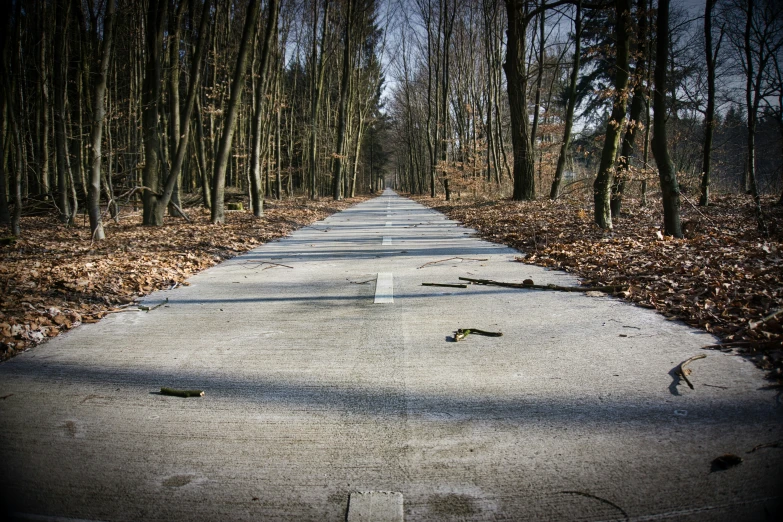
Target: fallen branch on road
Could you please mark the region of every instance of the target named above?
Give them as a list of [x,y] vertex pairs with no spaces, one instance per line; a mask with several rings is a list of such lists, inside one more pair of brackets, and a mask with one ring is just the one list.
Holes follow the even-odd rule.
[[142,311],[149,312],[154,310],[162,306],[167,303],[168,303],[169,299],[167,297],[165,300],[158,304],[152,307],[141,305],[138,306],[138,309]]
[[547,290],[570,292],[586,292],[597,291],[609,293],[616,293],[627,289],[627,287],[620,285],[585,287],[580,287],[560,286],[552,284],[544,285],[539,285],[528,283],[513,283],[482,279],[476,279],[464,277],[459,277],[460,280],[468,281],[473,284],[499,286],[503,287],[512,288]]
[[468,285],[464,284],[456,284],[436,283],[421,283],[421,286],[443,287],[454,288],[467,288]]
[[[261,269],[264,270],[274,267],[282,267],[286,268],[293,269],[294,267],[287,265],[277,263],[269,262],[259,262],[249,269],[253,270],[256,269],[264,265],[270,265],[265,268]],[[245,265],[251,264],[249,263],[245,263]]]
[[417,268],[420,269],[424,267],[448,261],[456,260],[458,259],[464,261],[488,261],[488,258],[470,258],[457,256],[453,257],[435,261],[428,262]]
[[468,334],[473,334],[486,336],[491,337],[499,337],[503,335],[501,332],[491,332],[478,329],[474,328],[469,328],[467,329],[458,329],[455,333],[454,339],[456,343],[457,342],[466,338]]
[[683,379],[693,391],[694,387],[687,377],[689,375],[692,373],[692,369],[687,369],[684,367],[690,363],[690,362],[701,359],[706,358],[706,354],[699,354],[688,359],[679,364],[676,371],[676,375]]
[[163,395],[176,396],[185,398],[192,397],[203,397],[205,394],[205,392],[201,390],[182,390],[164,387],[161,387],[160,392]]

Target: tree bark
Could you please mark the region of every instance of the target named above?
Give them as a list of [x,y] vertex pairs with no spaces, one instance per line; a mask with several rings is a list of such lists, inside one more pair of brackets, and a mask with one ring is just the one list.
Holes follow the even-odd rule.
[[221,224],[225,222],[224,204],[226,175],[238,110],[241,99],[249,49],[254,39],[255,28],[259,11],[260,0],[249,0],[240,46],[231,86],[231,94],[226,112],[223,131],[215,161],[213,180],[213,203],[211,211],[211,223],[216,224]]
[[646,7],[647,0],[638,0],[636,9],[639,22],[639,27],[635,52],[638,55],[634,71],[634,86],[627,129],[623,137],[620,155],[618,159],[617,175],[613,184],[610,206],[612,219],[619,217],[622,206],[622,200],[626,184],[629,178],[631,160],[634,154],[635,141],[638,132],[643,126],[641,118],[645,105],[647,94],[644,82],[647,66],[646,60],[647,56],[642,50],[640,44],[648,40],[647,18],[644,14]]
[[[180,78],[179,62],[180,58],[180,39],[182,20],[188,1],[180,0],[175,16],[170,17],[169,23],[169,80],[168,84],[169,98],[168,102],[169,108],[169,156],[175,155],[182,136],[182,126],[188,124],[181,121],[180,108],[180,94],[179,90]],[[167,201],[168,213],[172,216],[180,216],[180,212],[176,209],[180,206],[180,178],[182,174],[178,173],[170,199],[170,205]],[[174,173],[173,167],[170,173]]]
[[[539,34],[538,36],[539,42],[535,97],[532,126],[530,135],[531,143],[531,151],[535,151],[537,134],[540,116],[542,83],[543,81],[545,53],[545,29],[546,11],[543,9],[539,16]],[[545,0],[541,0],[542,6],[545,6]]]
[[582,23],[581,13],[582,5],[582,1],[578,0],[576,7],[576,15],[574,29],[575,48],[572,68],[569,81],[568,99],[565,117],[565,124],[562,143],[560,149],[554,178],[550,192],[550,199],[555,200],[559,195],[562,178],[570,146],[577,95],[577,84],[580,66]]
[[71,2],[67,0],[56,0],[55,5],[55,18],[56,22],[55,37],[54,69],[55,121],[55,138],[57,165],[57,201],[61,222],[68,223],[71,217],[70,206],[68,196],[68,185],[66,127],[65,123],[66,115],[66,73],[68,56],[67,37],[68,21],[70,17]]
[[319,111],[323,88],[325,68],[325,49],[327,34],[327,26],[330,5],[329,0],[324,0],[324,8],[320,44],[320,53],[318,52],[317,37],[316,39],[317,16],[318,9],[317,2],[313,2],[314,9],[313,32],[312,62],[315,67],[317,61],[316,73],[313,77],[311,97],[311,124],[309,165],[310,193],[310,199],[316,199],[318,194],[317,187],[317,145],[318,129],[317,120]]
[[612,182],[614,174],[615,159],[625,120],[627,104],[627,91],[629,80],[629,49],[631,25],[631,0],[615,0],[615,26],[616,53],[613,107],[607,127],[598,173],[594,182],[594,218],[597,225],[603,229],[612,229],[612,220],[610,203]]
[[[744,51],[746,63],[746,92],[747,126],[748,133],[747,142],[747,162],[749,186],[755,205],[758,228],[765,236],[768,232],[761,207],[761,201],[757,181],[755,140],[759,105],[762,97],[762,84],[765,74],[766,64],[769,58],[768,51],[762,48],[757,49],[758,59],[758,67],[754,69],[752,38],[755,33],[763,39],[767,36],[765,28],[754,27],[754,18],[755,0],[747,0],[747,15],[744,36]],[[764,41],[764,46],[772,43]]]
[[701,192],[699,206],[709,206],[711,175],[711,156],[715,123],[714,119],[715,111],[715,61],[720,43],[720,39],[717,48],[713,51],[712,34],[712,11],[718,0],[705,0],[704,26],[705,46],[705,54],[707,71],[707,102],[704,125],[705,131],[702,165]]
[[656,61],[654,74],[655,88],[653,97],[654,103],[652,150],[658,167],[659,177],[663,200],[664,222],[664,234],[679,238],[683,237],[680,220],[680,207],[679,188],[675,169],[669,155],[666,133],[666,72],[669,53],[669,0],[659,0],[657,22],[657,31]]
[[39,166],[40,164],[41,190],[47,200],[51,192],[50,180],[49,153],[49,130],[50,124],[49,113],[50,109],[49,98],[49,66],[47,58],[47,49],[50,41],[47,35],[48,20],[47,19],[47,9],[46,2],[42,2],[42,25],[43,29],[40,42],[41,47],[40,52],[40,66],[41,120],[40,145],[39,149],[40,153]]
[[142,175],[143,193],[142,197],[143,205],[143,226],[162,226],[163,211],[158,209],[158,192],[161,182],[159,159],[160,141],[158,122],[161,99],[161,88],[162,66],[161,56],[163,43],[164,24],[167,8],[167,0],[149,0],[149,6],[146,15],[146,34],[145,45],[146,53],[145,72],[142,88],[142,131],[144,146],[144,169]]
[[344,197],[342,193],[343,177],[343,166],[345,154],[345,139],[346,135],[349,82],[351,76],[353,16],[355,0],[347,0],[343,56],[343,67],[341,79],[339,101],[337,136],[333,165],[332,194],[334,200],[340,200]]
[[513,177],[514,181],[513,200],[535,200],[535,187],[534,154],[531,146],[527,106],[528,77],[526,63],[526,41],[529,21],[525,0],[506,0],[508,23],[506,60],[503,66],[506,73],[509,99],[513,153]]
[[276,31],[278,16],[278,0],[270,0],[268,16],[260,58],[258,94],[256,100],[252,125],[252,144],[250,164],[251,168],[250,176],[251,186],[251,201],[254,217],[263,217],[263,186],[261,182],[261,143],[263,123],[263,105],[265,80],[267,75],[272,36]]
[[112,51],[115,5],[115,0],[107,0],[106,10],[104,15],[103,32],[103,40],[100,51],[100,65],[94,87],[92,127],[91,131],[90,168],[90,177],[88,189],[88,207],[91,235],[94,240],[104,240],[105,236],[101,217],[100,202],[101,178],[101,160],[103,125],[105,114],[105,95],[107,84],[109,64]]
[[199,28],[198,39],[191,62],[190,78],[182,120],[177,125],[177,133],[181,127],[181,134],[176,141],[176,147],[171,168],[166,177],[163,189],[156,206],[156,221],[163,221],[164,210],[172,204],[176,205],[173,210],[169,210],[170,214],[182,215],[179,199],[174,199],[180,179],[186,152],[189,146],[190,124],[195,104],[197,92],[200,86],[205,51],[210,42],[210,30],[209,25],[211,0],[206,0],[203,10]]

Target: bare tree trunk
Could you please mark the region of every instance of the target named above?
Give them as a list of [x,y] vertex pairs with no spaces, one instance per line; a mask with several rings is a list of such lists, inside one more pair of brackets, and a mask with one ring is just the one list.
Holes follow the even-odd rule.
[[318,128],[317,121],[323,88],[325,68],[325,47],[327,35],[327,26],[330,5],[329,0],[324,0],[324,9],[320,45],[320,54],[318,50],[316,34],[318,9],[317,2],[313,2],[314,11],[312,61],[313,65],[318,64],[313,79],[311,98],[311,124],[309,165],[310,191],[310,199],[316,199],[318,193],[317,186],[317,146]]
[[[711,156],[715,123],[714,119],[715,113],[715,61],[720,45],[720,37],[716,48],[713,51],[712,34],[712,11],[718,0],[705,0],[704,26],[705,46],[705,53],[707,72],[707,104],[705,116],[705,131],[702,166],[701,192],[699,206],[709,206],[711,174]],[[721,39],[723,33],[721,29]]]
[[[275,133],[275,152],[276,174],[276,199],[281,201],[282,197],[281,144],[281,100],[280,69],[276,68],[276,85],[275,106],[276,110]],[[279,67],[283,67],[281,63]]]
[[161,99],[161,86],[162,68],[161,57],[163,41],[164,21],[167,9],[167,0],[149,0],[146,23],[146,55],[145,72],[142,90],[142,129],[144,145],[144,156],[145,162],[142,177],[142,183],[145,188],[143,192],[143,226],[161,226],[163,212],[158,210],[158,192],[161,181],[159,160],[160,140],[158,121]]
[[11,220],[7,190],[7,173],[6,168],[11,137],[6,134],[7,124],[11,117],[10,88],[10,69],[7,51],[11,41],[12,28],[8,27],[13,16],[10,2],[0,2],[0,225],[10,224]]
[[49,87],[48,83],[49,65],[46,57],[46,53],[49,42],[46,30],[48,26],[47,13],[47,3],[42,1],[42,19],[41,21],[43,29],[40,42],[41,47],[40,52],[40,66],[41,120],[41,130],[39,138],[40,142],[40,161],[39,159],[41,182],[41,190],[47,200],[51,192],[50,179],[49,154],[49,129],[50,125],[49,114],[50,107],[49,102]]
[[[646,75],[646,56],[637,45],[633,52],[638,55],[634,72],[633,96],[631,101],[630,116],[625,133],[622,140],[622,145],[615,178],[612,188],[610,207],[612,219],[619,217],[621,211],[624,192],[629,175],[631,160],[633,156],[636,136],[642,126],[641,118],[647,96],[646,87],[643,80]],[[646,7],[647,0],[637,0],[637,10],[639,21],[639,34],[635,40],[640,43],[648,41],[647,30],[647,18],[644,14]]]
[[212,204],[211,189],[211,181],[209,178],[209,170],[206,157],[205,142],[201,103],[197,96],[196,119],[196,135],[197,141],[196,145],[198,165],[199,165],[201,176],[203,203],[206,209],[211,209]]
[[[168,42],[169,60],[169,80],[168,84],[169,98],[168,102],[169,108],[169,138],[168,145],[170,157],[176,154],[182,135],[182,124],[180,114],[180,94],[179,90],[180,76],[179,64],[180,56],[180,40],[182,20],[188,1],[180,0],[176,13],[169,21]],[[181,207],[180,194],[180,175],[178,172],[170,200],[166,205],[170,216],[181,216],[180,211],[176,208]]]
[[342,200],[343,167],[345,152],[345,144],[347,120],[347,112],[349,92],[349,82],[351,74],[352,56],[352,40],[354,4],[355,0],[347,0],[347,7],[346,12],[343,57],[343,67],[340,88],[338,116],[337,138],[333,163],[332,195],[334,200]]
[[250,163],[251,167],[250,177],[251,187],[251,201],[254,217],[263,217],[263,186],[261,182],[261,145],[263,122],[263,101],[272,37],[276,32],[278,16],[278,0],[270,0],[268,16],[265,31],[264,41],[262,47],[260,61],[258,93],[255,102],[254,116],[252,124],[252,143]]
[[21,133],[19,128],[19,124],[16,118],[13,98],[14,91],[13,84],[7,80],[5,82],[9,102],[7,106],[10,123],[10,129],[16,148],[14,156],[16,160],[16,164],[14,170],[13,197],[14,205],[14,211],[11,217],[11,234],[17,237],[21,235],[22,188],[23,162],[23,153]]
[[663,199],[664,221],[664,234],[679,238],[683,237],[680,220],[680,210],[679,188],[675,169],[669,155],[666,133],[666,78],[667,58],[669,54],[669,0],[659,0],[657,22],[657,41],[656,54],[657,58],[655,67],[654,113],[652,148],[658,169]]
[[627,104],[627,91],[629,80],[628,66],[629,62],[629,45],[631,26],[631,0],[615,0],[615,18],[616,52],[614,98],[613,107],[607,127],[605,140],[598,173],[594,182],[594,216],[596,224],[602,229],[612,229],[612,220],[610,204],[612,183],[616,155],[625,120]]
[[530,15],[526,11],[526,2],[519,0],[506,0],[508,19],[508,37],[506,61],[504,67],[506,73],[511,117],[511,127],[514,162],[513,173],[514,183],[513,200],[535,200],[535,186],[534,155],[530,145],[529,119],[527,109],[527,85],[528,79],[526,61],[527,46],[526,41]]
[[164,209],[171,203],[177,206],[173,209],[177,215],[182,215],[182,211],[176,208],[180,206],[179,201],[174,199],[179,183],[187,149],[189,144],[190,124],[201,79],[202,65],[206,49],[210,42],[209,20],[210,16],[211,0],[206,0],[200,23],[198,40],[191,60],[190,81],[186,97],[185,111],[181,121],[177,125],[177,133],[182,126],[181,136],[176,140],[176,149],[171,168],[166,177],[162,193],[157,204],[156,210],[159,214],[156,219],[162,221]]
[[764,234],[769,233],[763,216],[757,182],[755,144],[758,109],[761,97],[761,85],[764,75],[766,62],[764,49],[758,49],[759,59],[758,69],[754,70],[752,39],[752,33],[759,33],[759,28],[754,27],[754,7],[755,0],[747,0],[747,16],[744,37],[744,51],[746,63],[746,96],[748,137],[747,142],[747,158],[748,178],[750,186],[750,191],[754,200],[758,225],[758,229]]
[[54,80],[55,102],[55,138],[57,162],[57,201],[61,222],[68,223],[71,217],[68,195],[67,148],[65,119],[66,121],[66,83],[67,55],[68,49],[66,44],[68,23],[71,4],[70,0],[57,0],[55,4],[55,17],[56,21],[55,40],[55,47],[58,51],[54,53]]
[[96,240],[105,240],[100,207],[101,171],[101,160],[103,125],[105,114],[105,96],[110,58],[111,58],[115,8],[115,0],[107,0],[106,10],[104,15],[103,32],[103,40],[100,51],[100,65],[94,87],[93,110],[93,117],[91,133],[90,166],[90,178],[88,190],[88,211],[92,238]]
[[[0,58],[2,81],[0,88],[3,92],[4,105],[9,125],[9,130],[12,135],[6,137],[7,142],[1,144],[10,146],[10,142],[12,137],[16,146],[13,191],[14,211],[10,218],[11,234],[15,236],[21,236],[22,185],[23,165],[22,139],[18,121],[16,117],[15,82],[11,73],[13,66],[9,55],[10,51],[10,43],[14,41],[18,42],[20,38],[21,22],[21,1],[16,6],[16,10],[14,18],[15,22],[13,29],[6,34],[0,32]],[[8,6],[7,19],[1,23],[10,25],[10,6]],[[6,160],[4,151],[0,160],[3,165],[0,169],[4,171]],[[5,192],[5,174],[1,180],[4,184],[2,192]],[[7,215],[8,208],[6,200],[4,210]],[[3,25],[3,30],[8,26]],[[18,60],[18,54],[14,60]],[[0,126],[4,122],[0,121]]]
[[221,224],[225,222],[224,204],[226,175],[238,110],[243,90],[243,84],[249,49],[254,39],[255,28],[259,11],[260,0],[249,0],[243,32],[231,87],[231,94],[226,112],[223,131],[215,161],[213,180],[213,203],[211,211],[211,223],[216,224]]
[[568,99],[565,117],[565,125],[562,143],[560,149],[555,173],[550,192],[550,199],[556,199],[559,195],[562,178],[570,146],[577,95],[577,84],[580,66],[582,23],[581,13],[582,5],[582,1],[578,0],[576,8],[576,12],[574,30],[574,39],[575,45],[573,63],[569,83]]
[[[454,19],[456,15],[456,5],[454,5],[450,15],[448,8],[449,0],[444,0],[442,13],[444,29],[443,34],[443,76],[441,100],[441,112],[443,120],[443,130],[442,134],[444,138],[447,136],[447,130],[449,119],[448,102],[450,79],[450,55],[449,51]],[[449,184],[449,176],[446,167],[448,156],[448,143],[444,141],[441,152],[441,159],[444,170],[444,177],[443,182],[446,201],[451,201],[451,194]]]
[[[530,136],[531,142],[531,151],[535,155],[537,132],[540,116],[542,85],[544,72],[545,48],[545,29],[546,11],[542,10],[539,16],[539,42],[537,72],[535,98],[533,115],[533,119]],[[545,5],[545,0],[541,0],[542,5]]]

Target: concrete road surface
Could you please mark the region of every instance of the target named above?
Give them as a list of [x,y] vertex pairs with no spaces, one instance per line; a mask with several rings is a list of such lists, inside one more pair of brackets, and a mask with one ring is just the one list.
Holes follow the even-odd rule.
[[[6,515],[13,520],[195,521],[272,520],[398,520],[400,500],[405,520],[780,520],[783,501],[783,448],[757,446],[783,439],[781,391],[769,388],[760,370],[741,357],[700,349],[715,339],[651,312],[605,296],[480,286],[461,288],[421,286],[425,283],[459,283],[460,276],[542,284],[577,285],[571,275],[513,262],[516,251],[473,238],[474,232],[388,190],[382,195],[192,277],[190,286],[151,295],[146,304],[168,303],[151,311],[113,314],[95,325],[85,325],[0,365],[0,493]],[[703,352],[708,356],[691,364],[693,391],[672,374],[678,363]],[[449,342],[457,327],[502,332],[502,338],[470,335],[462,342]],[[161,386],[205,390],[202,399],[159,395]],[[722,471],[710,462],[727,452],[742,457],[743,463]]]

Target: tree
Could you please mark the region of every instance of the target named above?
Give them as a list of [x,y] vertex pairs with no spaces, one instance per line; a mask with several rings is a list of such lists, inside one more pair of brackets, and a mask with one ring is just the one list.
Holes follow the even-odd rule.
[[[251,157],[250,173],[251,187],[251,201],[254,217],[263,217],[263,202],[261,172],[261,144],[263,119],[262,115],[263,97],[263,89],[259,89],[259,93],[256,99],[255,111],[252,130],[253,138]],[[264,40],[261,52],[261,62],[259,72],[262,86],[267,74],[268,65],[272,38],[276,31],[278,16],[278,0],[271,0],[268,9],[268,17],[265,30]]]
[[663,201],[664,221],[664,234],[678,238],[683,238],[680,220],[680,194],[676,171],[669,155],[666,133],[666,119],[667,115],[666,100],[667,86],[666,86],[669,49],[669,0],[659,0],[656,33],[657,42],[656,47],[656,61],[654,73],[655,88],[653,98],[653,106],[654,114],[653,127],[652,150],[658,169]]
[[260,0],[250,0],[247,9],[246,17],[238,56],[231,85],[231,93],[226,112],[224,126],[215,162],[213,178],[213,203],[211,211],[211,220],[213,224],[221,224],[225,222],[224,203],[226,174],[240,101],[243,89],[243,84],[249,49],[254,39],[255,29],[259,11]]
[[630,169],[637,133],[645,127],[641,120],[642,112],[646,105],[648,96],[645,80],[647,75],[647,55],[645,47],[648,39],[647,6],[647,0],[637,0],[636,15],[638,22],[638,30],[636,38],[632,39],[635,61],[633,79],[633,93],[627,127],[622,142],[615,181],[612,186],[612,193],[610,205],[612,218],[619,217],[626,183]]
[[715,121],[715,65],[724,33],[722,26],[717,43],[713,49],[712,27],[713,17],[713,10],[718,0],[705,0],[704,29],[707,84],[707,102],[704,125],[705,131],[703,151],[701,190],[699,205],[704,206],[709,205],[711,176],[711,161]]
[[745,78],[745,104],[747,112],[747,161],[750,190],[754,200],[759,228],[764,234],[768,231],[762,212],[757,180],[756,163],[756,136],[759,108],[763,99],[774,94],[774,82],[770,81],[776,57],[783,47],[783,5],[775,0],[735,0],[733,11],[741,14],[745,18],[744,31],[740,34],[736,29],[729,33],[738,55]]
[[611,202],[611,189],[614,172],[615,159],[626,116],[629,76],[629,50],[631,27],[631,0],[615,0],[615,16],[616,54],[614,74],[614,85],[613,104],[610,118],[607,126],[605,139],[598,173],[594,182],[594,218],[599,227],[605,229],[612,229]]
[[96,240],[103,240],[105,236],[102,223],[100,207],[102,146],[103,128],[105,116],[105,98],[109,65],[112,52],[115,5],[114,0],[107,0],[103,22],[103,39],[100,50],[100,65],[93,92],[93,117],[90,141],[91,145],[90,160],[90,177],[87,209],[89,214],[91,235]]
[[558,157],[556,169],[550,192],[550,198],[554,200],[559,196],[560,186],[566,161],[570,146],[577,95],[577,84],[580,66],[581,50],[582,16],[581,12],[582,8],[582,1],[578,0],[576,7],[576,11],[574,21],[574,47],[573,62],[570,77],[568,92],[563,138]]
[[506,73],[511,121],[511,132],[513,151],[514,200],[534,200],[536,195],[535,190],[534,155],[531,141],[527,109],[528,103],[527,38],[528,27],[533,16],[529,8],[529,3],[522,0],[505,0],[508,20],[508,33],[506,61],[503,66]]
[[55,0],[55,18],[56,22],[55,37],[55,47],[57,51],[54,55],[55,135],[56,154],[57,164],[57,201],[59,209],[60,219],[63,223],[69,223],[72,217],[68,196],[68,172],[70,168],[67,149],[66,118],[66,110],[67,82],[66,78],[68,55],[67,37],[71,8],[71,2],[67,0]]
[[354,24],[355,0],[347,0],[346,4],[342,67],[342,72],[340,85],[338,119],[337,136],[333,161],[333,182],[332,189],[334,201],[342,199],[343,179],[343,168],[345,153],[346,124],[349,92],[348,91],[351,72],[352,58],[352,36]]
[[146,55],[145,72],[142,89],[142,129],[144,148],[144,168],[142,176],[143,189],[143,224],[147,226],[161,226],[163,210],[158,208],[157,192],[161,183],[159,154],[161,146],[158,125],[161,103],[162,55],[163,38],[168,0],[150,0],[146,15],[145,48]]

